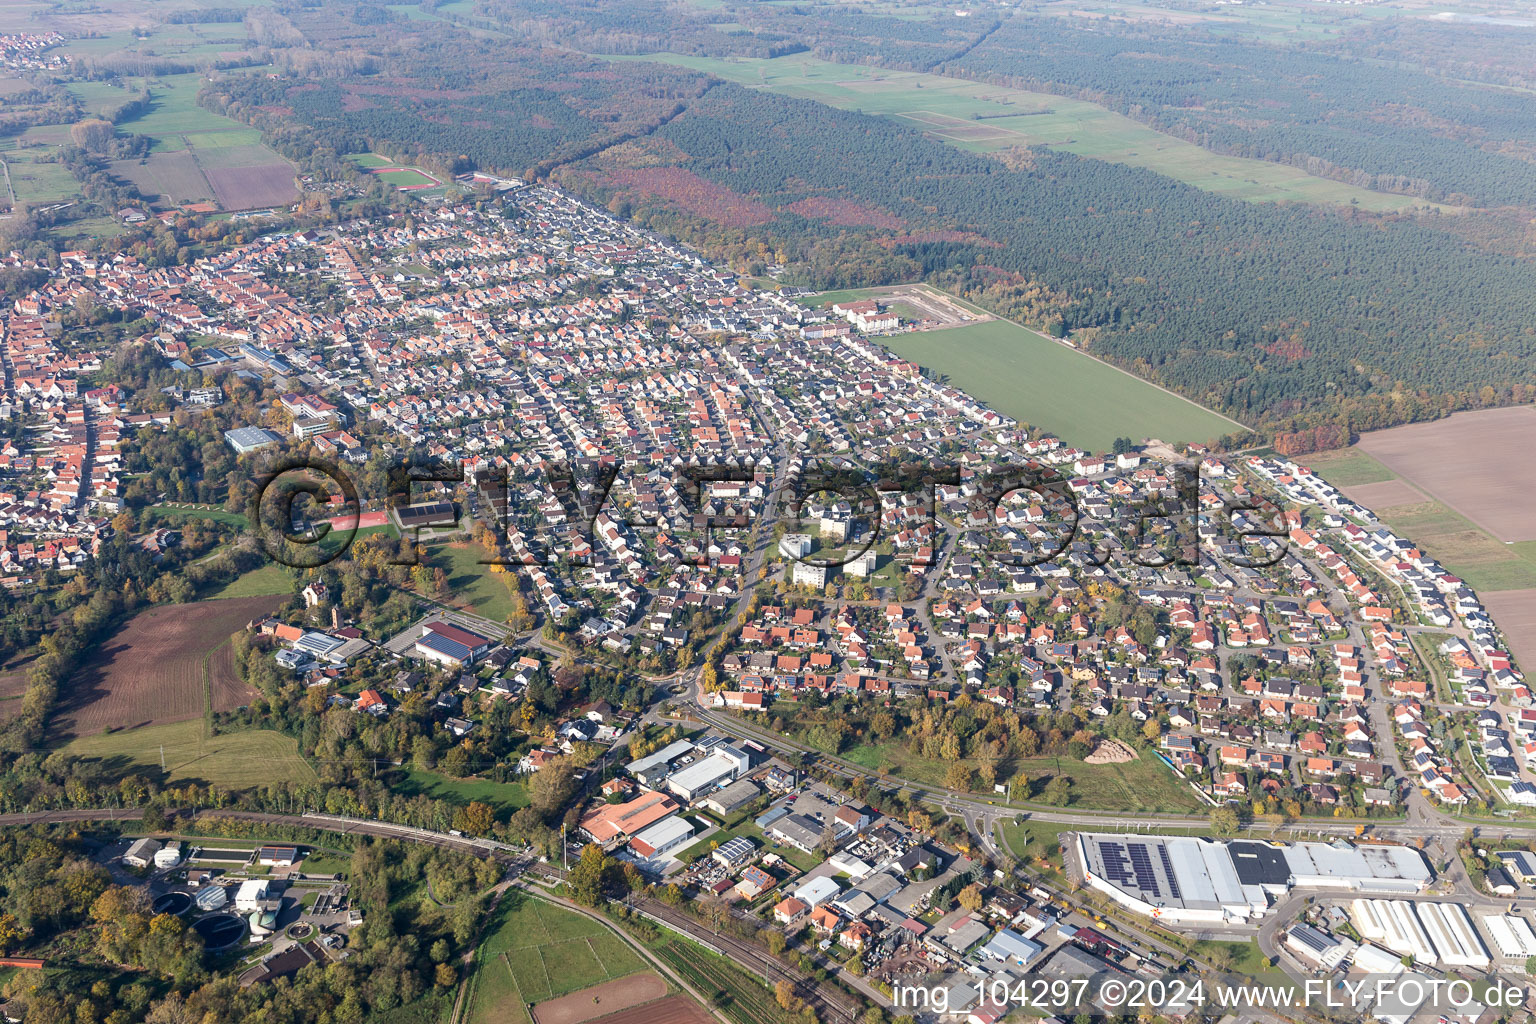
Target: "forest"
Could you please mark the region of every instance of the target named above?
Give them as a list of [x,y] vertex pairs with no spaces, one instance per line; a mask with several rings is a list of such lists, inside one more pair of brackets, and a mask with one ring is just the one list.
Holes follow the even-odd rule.
[[[781,211],[807,196],[833,196],[895,214],[909,224],[908,241],[886,235],[883,243],[938,280],[985,300],[1001,280],[1035,289],[1030,310],[1000,309],[1000,313],[1060,316],[1066,329],[1086,332],[1091,351],[1252,424],[1280,425],[1299,413],[1325,409],[1361,429],[1524,396],[1536,353],[1536,269],[1526,262],[1481,251],[1449,234],[1407,219],[1394,222],[1219,198],[1141,169],[1044,151],[1018,169],[963,152],[881,119],[722,84],[657,132],[649,153],[682,153],[675,162],[686,171]],[[810,251],[827,236],[859,233],[784,213],[754,230],[792,250]],[[613,153],[566,179],[615,195],[634,193]],[[702,226],[692,237],[708,247],[712,230]],[[668,198],[638,192],[634,206]]]
[[729,3],[709,9],[633,0],[557,4],[546,0],[487,0],[460,23],[492,27],[529,43],[613,54],[669,52],[712,57],[763,58],[804,51],[826,60],[977,78],[1090,99],[1219,153],[1289,163],[1313,173],[1364,187],[1461,205],[1490,206],[1531,203],[1536,196],[1532,166],[1536,116],[1526,94],[1536,33],[1410,18],[1386,19],[1373,27],[1297,41],[1239,33],[1220,23],[1167,26],[1113,19],[1066,19],[1051,13],[973,11],[963,20],[946,11],[874,12],[854,5]]
[[944,72],[1078,96],[1098,102],[1219,153],[1290,163],[1313,173],[1367,187],[1462,205],[1527,205],[1536,200],[1536,150],[1536,108],[1523,93],[1455,81],[1402,64],[1360,59],[1348,50],[1284,48],[1260,42],[1171,31],[1082,28],[1052,17],[1014,16],[962,58],[943,66]]

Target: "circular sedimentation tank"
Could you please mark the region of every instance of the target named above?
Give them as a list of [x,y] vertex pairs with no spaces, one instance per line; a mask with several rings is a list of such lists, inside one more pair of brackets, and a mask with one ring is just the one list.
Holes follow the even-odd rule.
[[151,907],[154,914],[169,914],[179,916],[184,914],[193,906],[193,899],[188,893],[177,891],[170,891],[162,894],[154,899]]
[[245,921],[238,915],[225,913],[208,916],[197,921],[192,927],[203,939],[207,949],[214,951],[225,949],[239,941],[245,933]]

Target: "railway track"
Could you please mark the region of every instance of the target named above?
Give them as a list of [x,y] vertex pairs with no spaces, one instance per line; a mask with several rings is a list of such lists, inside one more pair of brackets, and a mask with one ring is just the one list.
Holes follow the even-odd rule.
[[[657,900],[646,897],[631,898],[626,905],[707,947],[720,950],[726,957],[761,976],[770,988],[779,980],[788,980],[828,1024],[855,1024],[861,1005],[858,999],[836,988],[819,985],[798,970],[785,965],[765,949],[733,935],[713,932],[699,921]],[[454,836],[410,826],[320,813],[290,814],[229,810],[201,810],[193,813],[193,818],[225,818],[263,824],[306,827],[324,831],[419,842],[495,860],[517,876],[534,873],[556,882],[566,873],[553,865],[541,864],[528,853],[499,842],[467,836]],[[59,822],[139,820],[143,811],[136,809],[66,809],[62,810],[0,815],[0,826]]]

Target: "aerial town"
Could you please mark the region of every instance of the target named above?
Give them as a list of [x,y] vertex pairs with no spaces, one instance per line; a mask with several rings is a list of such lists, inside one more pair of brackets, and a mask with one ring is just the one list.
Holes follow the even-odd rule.
[[[11,252],[4,267],[45,277],[4,312],[4,417],[17,425],[0,448],[0,582],[18,597],[64,584],[116,542],[185,574],[210,549],[183,551],[199,515],[269,517],[265,504],[230,484],[288,472],[358,480],[291,503],[268,557],[332,537],[327,561],[296,565],[283,597],[236,625],[243,698],[214,708],[221,731],[288,706],[374,737],[408,729],[416,745],[368,754],[369,771],[496,755],[499,785],[557,788],[539,838],[496,811],[393,823],[383,806],[298,808],[308,828],[335,824],[475,854],[554,900],[579,893],[589,861],[626,877],[625,907],[789,988],[779,1003],[849,1022],[867,1006],[898,1014],[903,981],[944,978],[919,1015],[992,1024],[1015,1011],[991,980],[1267,968],[1287,977],[1523,972],[1536,951],[1536,858],[1513,827],[1536,806],[1536,703],[1495,621],[1471,587],[1294,458],[1143,437],[1094,454],[998,412],[889,351],[882,338],[977,314],[931,297],[915,319],[874,298],[815,304],[753,282],[554,188],[506,182],[490,202],[430,203],[325,230],[274,232],[181,266],[71,250],[50,267]],[[349,933],[366,921],[339,870],[308,871],[306,849],[275,832],[233,852],[155,828],[97,854],[241,966],[240,985],[257,987],[345,957]],[[126,352],[60,325],[95,318],[134,325]],[[362,564],[405,566],[379,595],[347,574]],[[455,593],[488,584],[513,595],[505,616]],[[134,384],[98,383],[106,364],[132,367]],[[1410,1020],[1417,1007],[1373,1007],[1380,1020]]]

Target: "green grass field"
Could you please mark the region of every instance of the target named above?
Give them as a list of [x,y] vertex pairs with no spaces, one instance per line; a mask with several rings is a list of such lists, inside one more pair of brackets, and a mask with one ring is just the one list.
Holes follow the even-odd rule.
[[79,195],[80,184],[62,163],[37,161],[37,157],[52,150],[29,146],[23,149],[0,153],[6,163],[17,201],[21,203],[49,203],[65,200]]
[[484,959],[476,965],[467,1019],[472,1024],[532,1024],[527,1008],[527,1001],[520,992],[504,955],[490,959]]
[[524,1004],[541,1002],[617,978],[626,977],[647,969],[640,956],[602,924],[513,889],[503,899],[477,953],[479,963],[473,1002],[467,1019],[478,1024],[510,1024],[526,1020]]
[[1357,206],[1366,210],[1392,211],[1432,205],[1411,197],[1375,192],[1307,174],[1299,169],[1267,161],[1222,156],[1162,133],[1092,102],[933,75],[827,62],[799,54],[769,59],[696,57],[668,52],[632,57],[605,57],[661,61],[710,73],[740,84],[892,118],[958,147],[983,154],[1020,146],[1040,146],[1153,170],[1207,191],[1250,201],[1292,201]]
[[894,335],[882,341],[896,353],[931,370],[1006,415],[1054,432],[1070,445],[1107,451],[1116,437],[1124,436],[1136,441],[1153,436],[1167,442],[1207,440],[1239,429],[1232,421],[1081,353],[1007,321],[995,321],[927,332]]
[[131,99],[134,92],[119,85],[104,81],[77,81],[69,84],[68,89],[77,97],[87,112],[93,115],[98,115]]
[[1394,472],[1364,451],[1356,448],[1346,448],[1327,452],[1312,453],[1299,458],[1299,462],[1335,486],[1342,488],[1397,479]]
[[480,801],[509,812],[525,806],[530,802],[527,785],[520,783],[502,783],[481,779],[454,779],[429,770],[410,768],[401,770],[391,788],[406,795],[424,795],[458,804]]
[[236,598],[275,595],[288,595],[294,592],[294,582],[283,567],[274,562],[243,574],[217,590],[208,595],[208,599]]
[[163,746],[168,784],[196,780],[230,790],[240,790],[267,783],[315,783],[317,775],[299,755],[296,740],[273,731],[256,730],[222,734],[204,739],[204,723],[201,718],[184,722],[150,726],[108,734],[79,737],[61,749],[76,756],[110,759],[142,769],[158,769]]
[[433,185],[433,180],[420,172],[412,169],[401,168],[383,172],[377,175],[380,179],[391,185],[403,186]]
[[[1059,774],[1071,779],[1068,807],[1108,811],[1195,812],[1203,808],[1191,790],[1152,754],[1144,751],[1138,759],[1121,764],[1091,764],[1062,757],[1039,757],[1009,761],[1005,774],[1024,773],[1029,777],[1036,800],[1047,782]],[[927,786],[943,786],[949,762],[915,756],[899,743],[860,745],[841,756],[874,772],[884,766],[894,776]],[[1015,792],[1014,803],[1022,803],[1026,798]]]
[[479,564],[479,560],[490,556],[478,544],[467,542],[434,544],[427,547],[427,561],[434,567],[443,567],[449,578],[450,593],[447,602],[498,622],[505,622],[513,611],[509,581],[515,582],[514,577],[491,572],[489,565]]
[[156,518],[173,519],[202,519],[221,523],[242,528],[248,525],[248,520],[244,514],[225,511],[221,508],[209,508],[187,507],[175,505],[157,505],[148,507],[143,512]]
[[201,154],[207,151],[256,145],[261,144],[260,131],[253,129],[241,129],[243,130],[209,131],[196,133],[189,140],[192,148]]
[[347,154],[346,159],[350,160],[362,168],[368,169],[394,166],[394,162],[382,156],[371,153]]

